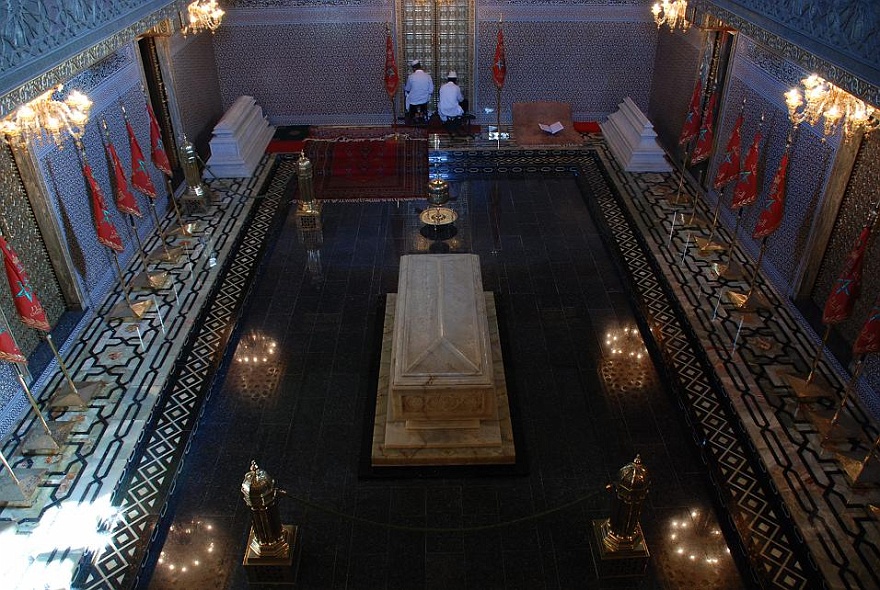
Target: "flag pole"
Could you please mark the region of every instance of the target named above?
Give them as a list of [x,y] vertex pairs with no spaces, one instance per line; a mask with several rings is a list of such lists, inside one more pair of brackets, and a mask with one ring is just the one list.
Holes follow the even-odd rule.
[[501,98],[501,88],[496,88],[496,126],[497,138],[500,144],[501,137],[500,122]]
[[851,378],[848,383],[845,389],[842,397],[833,415],[830,420],[816,419],[817,427],[823,434],[820,445],[825,446],[831,441],[834,429],[838,426],[843,411],[847,405],[852,392],[864,368],[865,355],[864,354],[859,357]]
[[768,307],[768,302],[754,292],[763,257],[766,251],[767,243],[767,239],[765,236],[762,240],[758,257],[755,263],[755,267],[749,282],[749,289],[745,294],[733,291],[727,291],[728,300],[740,311],[746,313],[754,312],[758,308],[764,308]]
[[194,222],[184,222],[182,216],[177,200],[175,197],[171,180],[168,176],[163,174],[165,178],[165,182],[169,200],[172,204],[178,226],[178,228],[174,229],[170,233],[179,235],[181,238],[192,237],[200,230],[198,223]]
[[0,505],[15,507],[29,507],[33,505],[39,482],[46,470],[25,468],[19,469],[19,476],[15,473],[5,456],[0,449],[0,461],[9,473],[13,486],[7,480],[0,480]]
[[129,292],[129,287],[125,282],[121,266],[119,262],[117,253],[113,250],[112,257],[119,282],[123,292],[125,302],[121,302],[113,307],[110,313],[111,317],[119,319],[133,319],[138,320],[142,319],[152,304],[152,299],[145,299],[138,301],[132,301]]
[[[74,423],[69,421],[65,422],[53,422],[51,427],[44,418],[41,411],[26,382],[21,368],[17,366],[16,371],[19,383],[24,391],[29,403],[41,424],[43,432],[35,432],[29,435],[22,444],[22,453],[28,455],[51,455],[61,453],[61,443],[68,439],[72,430]],[[66,372],[64,376],[69,377]]]
[[733,233],[733,237],[731,242],[727,249],[727,263],[718,262],[713,265],[713,269],[718,278],[730,280],[739,280],[742,276],[742,270],[733,258],[733,253],[738,243],[738,235],[743,216],[744,207],[739,207],[737,217]]

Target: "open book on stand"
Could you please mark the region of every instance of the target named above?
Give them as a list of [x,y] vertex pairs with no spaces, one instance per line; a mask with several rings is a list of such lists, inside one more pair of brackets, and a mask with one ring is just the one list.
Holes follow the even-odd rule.
[[547,125],[540,123],[538,125],[540,129],[552,135],[554,135],[560,131],[564,128],[561,122],[557,121],[549,125]]

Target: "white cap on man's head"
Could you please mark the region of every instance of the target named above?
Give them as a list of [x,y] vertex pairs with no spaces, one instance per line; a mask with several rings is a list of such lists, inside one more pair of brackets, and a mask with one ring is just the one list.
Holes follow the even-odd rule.
[[457,79],[457,74],[454,70],[450,70],[447,75],[447,78],[450,79]]
[[410,61],[410,65],[413,67],[419,66],[420,64],[420,60],[418,59],[414,59]]

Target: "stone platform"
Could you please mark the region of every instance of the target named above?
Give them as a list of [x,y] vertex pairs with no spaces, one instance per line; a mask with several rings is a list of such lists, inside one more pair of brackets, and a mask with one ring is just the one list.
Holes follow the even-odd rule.
[[420,255],[402,257],[399,295],[388,294],[379,374],[371,461],[373,465],[436,465],[511,464],[516,461],[493,295],[482,291],[478,257],[470,255]]

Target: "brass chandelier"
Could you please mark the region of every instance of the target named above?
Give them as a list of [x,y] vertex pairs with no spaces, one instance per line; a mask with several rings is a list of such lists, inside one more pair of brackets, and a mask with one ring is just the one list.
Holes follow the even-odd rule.
[[29,144],[42,145],[51,142],[58,146],[63,144],[64,134],[68,133],[76,139],[80,139],[84,132],[92,102],[85,94],[75,90],[62,100],[54,98],[63,91],[63,85],[59,84],[18,109],[0,122],[0,133],[4,134],[7,143],[12,147],[22,147]]
[[195,34],[203,31],[208,30],[213,34],[220,25],[225,12],[220,8],[216,0],[195,0],[187,6],[188,18],[188,22],[182,29],[182,35]]
[[658,29],[664,24],[668,25],[671,32],[675,32],[676,28],[680,28],[683,32],[688,30],[691,24],[686,16],[688,5],[687,0],[676,0],[672,1],[666,0],[659,1],[652,5],[652,13]]
[[785,99],[789,114],[789,118],[795,128],[805,121],[814,126],[822,120],[824,136],[830,136],[842,127],[844,138],[847,142],[860,131],[867,133],[880,127],[880,122],[875,115],[876,109],[820,77],[814,74],[801,80],[803,91],[798,86],[785,93]]

